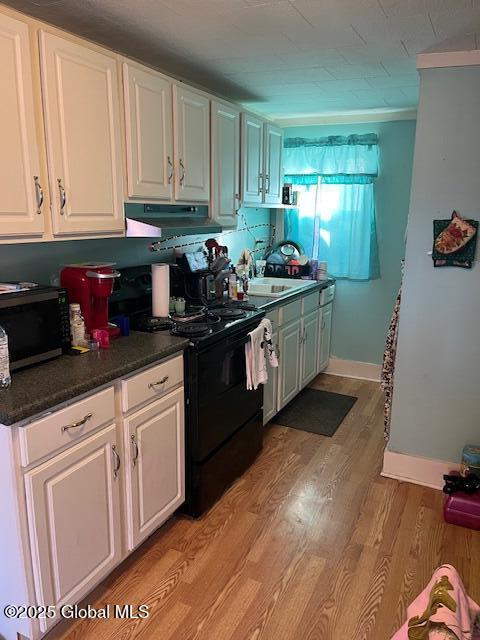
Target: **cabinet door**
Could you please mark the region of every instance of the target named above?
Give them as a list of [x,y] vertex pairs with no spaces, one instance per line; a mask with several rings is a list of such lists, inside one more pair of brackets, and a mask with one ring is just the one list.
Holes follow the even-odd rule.
[[124,421],[125,450],[130,452],[126,468],[127,504],[127,530],[128,546],[131,550],[156,529],[183,503],[185,498],[184,461],[184,389],[182,387],[160,400],[148,405]]
[[242,113],[242,131],[241,164],[242,198],[243,203],[262,203],[263,199],[263,145],[264,141],[263,130],[263,122],[258,118]]
[[332,304],[329,304],[321,309],[320,320],[319,324],[320,328],[318,358],[318,373],[326,369],[328,365],[330,356],[331,334],[332,312]]
[[[273,368],[267,365],[268,367],[268,382],[264,386],[263,415],[263,425],[267,424],[277,413],[278,383],[278,368]],[[278,343],[279,339],[278,332],[272,333],[272,341],[275,349],[279,352],[279,345]],[[280,357],[279,359],[279,367],[280,365]]]
[[175,199],[186,201],[208,201],[210,194],[210,127],[209,100],[201,95],[182,87],[174,86],[174,137],[176,164],[175,179]]
[[283,137],[282,130],[268,123],[264,124],[265,132],[265,166],[264,175],[265,187],[264,202],[271,204],[279,204],[282,200],[283,174]]
[[314,378],[317,372],[318,335],[319,331],[318,309],[314,310],[302,318],[302,339],[301,376],[300,387],[303,388]]
[[0,102],[0,136],[2,153],[0,163],[0,236],[30,236],[41,235],[44,229],[44,218],[41,203],[41,187],[39,181],[39,154],[37,146],[34,112],[33,94],[28,25],[4,15],[0,15],[0,84],[2,91]]
[[42,85],[47,143],[47,156],[49,171],[54,234],[74,234],[78,235],[121,232],[124,228],[121,145],[121,136],[116,58],[48,33],[40,32]]
[[279,378],[278,385],[278,410],[282,408],[300,391],[300,355],[301,321],[297,320],[280,329],[279,334],[280,365],[278,374]]
[[239,184],[240,176],[239,172],[240,152],[240,118],[239,111],[234,108],[213,101],[211,105],[212,149],[211,178],[212,176],[211,217],[224,227],[236,227],[237,221],[237,209],[239,205]]
[[25,474],[28,517],[37,603],[41,605],[59,605],[77,602],[110,572],[121,559],[120,542],[119,482],[118,471],[120,460],[116,452],[115,425],[111,425],[97,434],[71,448]]
[[125,108],[128,194],[131,198],[171,199],[173,194],[172,184],[173,180],[173,150],[172,85],[168,79],[152,70],[130,63],[123,63],[123,73]]

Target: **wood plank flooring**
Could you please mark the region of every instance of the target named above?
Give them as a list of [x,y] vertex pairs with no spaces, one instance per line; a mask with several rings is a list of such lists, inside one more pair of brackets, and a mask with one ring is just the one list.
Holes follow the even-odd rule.
[[480,603],[480,533],[443,523],[441,492],[380,477],[383,449],[382,420],[383,396],[376,383],[323,375],[312,382],[313,387],[353,395],[359,398],[334,437],[330,438],[273,425],[266,431],[264,449],[254,465],[203,518],[195,521],[178,515],[157,532],[86,600],[96,607],[112,604],[150,605],[150,618],[143,620],[92,620],[60,625],[48,636],[48,640],[256,640],[387,640],[403,621],[407,605],[429,580],[434,569],[442,563],[451,563],[459,570],[472,597]]

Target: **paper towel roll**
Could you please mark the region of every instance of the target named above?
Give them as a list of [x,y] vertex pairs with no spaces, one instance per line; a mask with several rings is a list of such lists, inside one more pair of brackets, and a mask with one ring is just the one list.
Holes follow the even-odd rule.
[[170,295],[169,274],[169,264],[152,264],[152,308],[153,316],[158,317],[167,317],[169,313],[169,299]]

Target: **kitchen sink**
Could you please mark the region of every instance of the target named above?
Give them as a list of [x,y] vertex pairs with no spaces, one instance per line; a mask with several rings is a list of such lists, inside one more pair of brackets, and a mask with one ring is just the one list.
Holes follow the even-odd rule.
[[251,296],[274,297],[282,297],[292,292],[311,287],[317,284],[316,281],[269,277],[262,278],[254,278],[249,281],[248,295]]

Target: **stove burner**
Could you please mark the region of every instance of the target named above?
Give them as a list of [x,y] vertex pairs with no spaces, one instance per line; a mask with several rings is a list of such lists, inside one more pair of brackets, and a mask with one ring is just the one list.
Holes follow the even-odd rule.
[[140,318],[135,324],[135,327],[141,331],[147,331],[152,332],[164,330],[172,328],[172,322],[169,318],[148,316]]
[[219,316],[222,319],[239,319],[245,317],[245,311],[241,309],[229,308],[220,308],[215,310],[215,314]]
[[224,301],[219,301],[212,303],[214,304],[209,305],[209,309],[215,311],[222,308],[225,309],[240,309],[246,311],[257,311],[258,309],[254,303],[248,301],[230,300],[226,300]]
[[172,329],[170,333],[174,335],[186,337],[199,337],[204,336],[212,332],[210,326],[206,323],[191,323],[182,325],[181,326],[177,325]]

